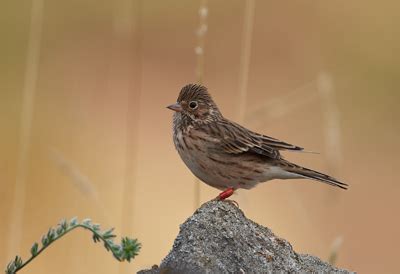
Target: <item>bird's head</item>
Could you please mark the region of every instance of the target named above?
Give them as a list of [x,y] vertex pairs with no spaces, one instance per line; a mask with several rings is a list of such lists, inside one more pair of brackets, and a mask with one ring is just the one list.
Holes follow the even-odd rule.
[[204,123],[217,119],[222,116],[216,105],[208,92],[206,87],[196,84],[189,84],[183,87],[179,95],[176,103],[166,107],[176,112],[176,115],[180,115],[184,119],[189,119],[193,122],[197,122]]

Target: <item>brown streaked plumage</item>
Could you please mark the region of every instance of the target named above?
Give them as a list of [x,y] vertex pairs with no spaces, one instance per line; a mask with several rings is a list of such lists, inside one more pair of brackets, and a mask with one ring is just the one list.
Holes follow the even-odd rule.
[[173,138],[175,146],[182,159],[195,176],[207,184],[221,190],[229,189],[229,193],[220,197],[230,196],[237,188],[250,189],[259,183],[275,179],[289,179],[308,178],[347,190],[347,184],[341,182],[332,177],[319,172],[296,165],[284,159],[280,154],[280,150],[302,151],[303,148],[251,131],[223,117],[217,106],[204,86],[193,84],[189,84],[182,88],[176,103],[167,107],[175,111],[173,119]]

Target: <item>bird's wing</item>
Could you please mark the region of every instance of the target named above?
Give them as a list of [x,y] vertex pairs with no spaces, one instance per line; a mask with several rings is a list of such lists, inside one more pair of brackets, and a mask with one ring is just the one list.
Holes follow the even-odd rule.
[[294,150],[301,151],[303,148],[283,142],[279,140],[253,132],[235,123],[226,120],[224,121],[220,121],[215,125],[210,124],[208,133],[218,140],[219,146],[221,148],[227,153],[237,154],[247,152],[251,152],[274,159],[280,159],[280,150]]

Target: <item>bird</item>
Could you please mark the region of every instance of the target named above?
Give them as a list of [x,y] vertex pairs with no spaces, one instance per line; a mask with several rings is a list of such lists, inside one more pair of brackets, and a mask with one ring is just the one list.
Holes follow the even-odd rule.
[[205,86],[198,84],[187,84],[181,89],[176,103],[166,107],[174,111],[173,118],[173,141],[176,149],[182,160],[195,176],[208,185],[222,191],[215,199],[224,200],[231,196],[237,189],[250,189],[261,183],[276,179],[310,179],[343,189],[347,189],[348,185],[328,175],[293,163],[287,160],[281,155],[281,151],[304,151],[304,148],[252,131],[224,117]]

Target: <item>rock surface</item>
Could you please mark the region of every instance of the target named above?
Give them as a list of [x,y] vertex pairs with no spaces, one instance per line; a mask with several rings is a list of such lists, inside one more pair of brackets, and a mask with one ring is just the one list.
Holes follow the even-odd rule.
[[153,269],[140,271],[141,274],[158,273],[247,273],[286,272],[351,273],[345,270],[338,269],[332,266],[316,257],[309,255],[297,254],[288,242],[274,235],[270,229],[261,226],[246,218],[241,210],[229,202],[211,201],[201,206],[186,222],[181,225],[179,233],[170,252],[161,263],[160,267],[153,267]]

